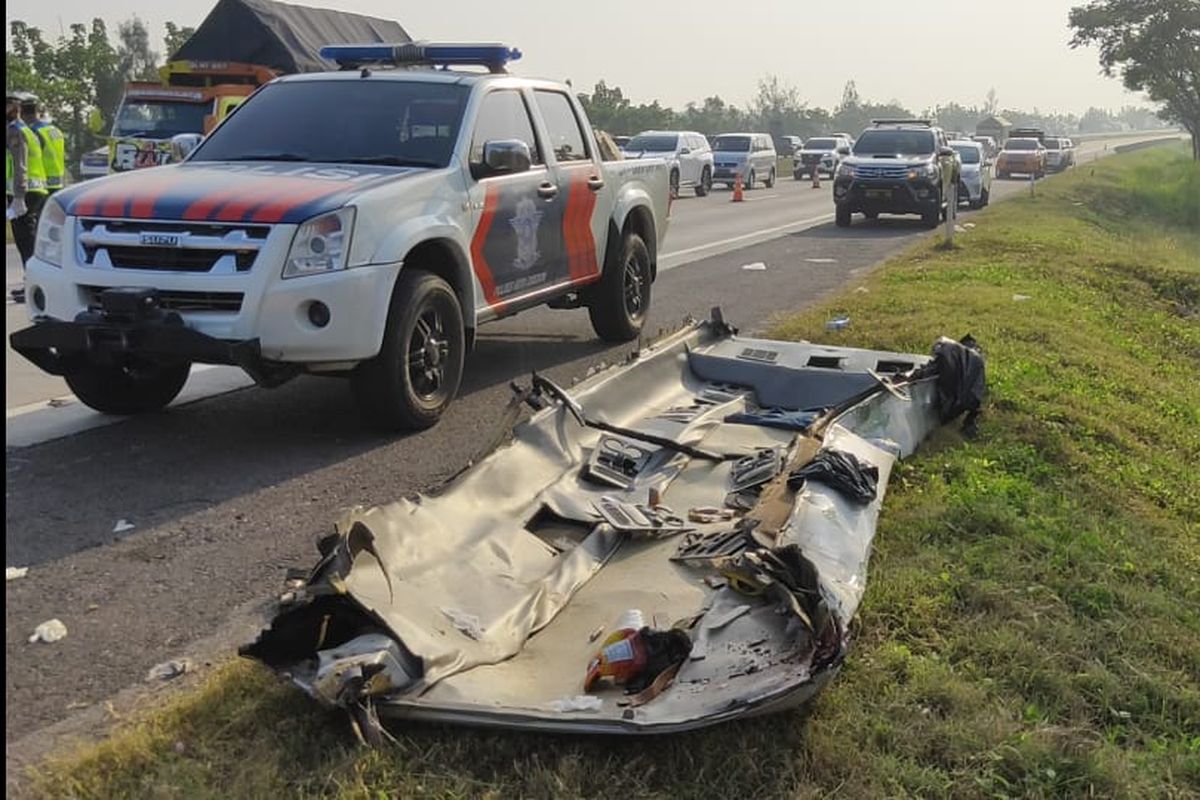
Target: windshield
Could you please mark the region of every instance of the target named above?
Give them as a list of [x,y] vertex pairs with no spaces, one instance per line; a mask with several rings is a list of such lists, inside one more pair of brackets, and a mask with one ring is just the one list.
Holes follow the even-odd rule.
[[959,155],[963,164],[976,164],[980,163],[980,152],[979,148],[975,147],[960,145],[951,145]]
[[910,130],[868,130],[863,132],[854,146],[854,153],[861,156],[918,155],[922,156],[932,154],[934,150],[934,136],[932,131]]
[[837,143],[835,139],[827,138],[815,138],[807,141],[804,146],[804,149],[815,150],[832,150],[837,147]]
[[1061,149],[1061,144],[1059,139],[1049,138],[1045,139],[1043,143],[1045,148],[1051,150],[1057,150]]
[[1029,151],[1036,150],[1039,145],[1039,141],[1032,139],[1009,139],[1003,149],[1011,151]]
[[750,136],[725,135],[727,136],[718,136],[714,141],[712,149],[716,152],[747,152],[750,148]]
[[209,112],[211,104],[162,100],[126,100],[120,107],[113,129],[113,137],[145,137],[166,139],[178,134],[187,133],[201,134],[204,130],[204,118]]
[[666,152],[675,150],[679,137],[675,135],[639,135],[634,137],[625,145],[625,149],[632,151]]
[[451,84],[386,80],[300,80],[266,85],[234,112],[194,153],[190,161],[275,160],[443,167],[448,163],[459,134],[468,87]]

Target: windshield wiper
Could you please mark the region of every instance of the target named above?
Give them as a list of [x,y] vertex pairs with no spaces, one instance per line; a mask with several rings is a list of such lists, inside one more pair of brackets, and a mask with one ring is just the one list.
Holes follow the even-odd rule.
[[309,156],[297,153],[285,152],[263,152],[261,153],[252,153],[227,157],[219,160],[230,161],[273,161],[306,162],[314,160]]
[[365,164],[399,166],[406,166],[436,168],[443,167],[441,163],[427,160],[383,155],[371,156],[337,159],[337,163]]

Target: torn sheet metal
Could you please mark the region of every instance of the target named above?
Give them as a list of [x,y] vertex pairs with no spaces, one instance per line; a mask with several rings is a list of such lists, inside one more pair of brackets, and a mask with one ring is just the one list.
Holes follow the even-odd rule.
[[[264,662],[325,703],[397,717],[546,730],[623,733],[684,730],[803,703],[830,680],[846,655],[850,622],[862,599],[872,539],[891,468],[942,422],[937,371],[925,356],[740,338],[716,316],[640,352],[626,364],[593,375],[568,393],[540,377],[526,396],[539,410],[514,430],[512,440],[478,462],[437,495],[349,511],[321,545],[323,557],[302,587],[290,593],[270,627],[241,652]],[[659,629],[685,632],[693,645],[634,697],[615,685],[584,693],[584,670],[597,651],[597,633],[629,609],[637,609]],[[878,491],[862,503],[821,481],[789,482],[789,477],[823,449],[843,451],[878,474]],[[614,509],[669,520],[671,531],[652,524],[615,525]],[[695,515],[684,524],[689,509],[722,509],[734,514]],[[810,423],[779,425],[802,414]]]

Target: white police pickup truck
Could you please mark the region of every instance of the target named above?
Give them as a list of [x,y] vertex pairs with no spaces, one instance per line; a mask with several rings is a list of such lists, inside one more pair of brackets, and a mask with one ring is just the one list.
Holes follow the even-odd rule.
[[262,386],[274,386],[301,372],[346,375],[370,421],[394,430],[434,425],[458,390],[465,357],[478,325],[544,303],[556,308],[587,307],[596,333],[606,341],[634,340],[644,324],[669,211],[668,167],[664,161],[602,162],[584,111],[565,85],[507,75],[503,65],[521,54],[501,45],[416,45],[328,46],[321,53],[344,67],[337,72],[288,76],[264,85],[179,164],[107,177],[60,191],[45,207],[25,282],[33,325],[10,336],[13,348],[48,372],[63,375],[78,399],[103,413],[132,414],[164,408],[180,392],[193,362],[239,365]]

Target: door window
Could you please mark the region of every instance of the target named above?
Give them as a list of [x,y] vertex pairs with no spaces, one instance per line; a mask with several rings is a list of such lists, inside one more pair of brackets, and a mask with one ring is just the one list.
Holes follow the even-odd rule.
[[515,90],[498,90],[490,93],[482,100],[476,123],[469,158],[471,164],[481,164],[483,160],[483,146],[488,141],[517,139],[529,145],[532,164],[539,165],[543,163],[527,108],[519,92]]
[[587,150],[582,129],[567,96],[559,92],[543,91],[536,91],[535,96],[538,107],[545,122],[550,141],[549,146],[553,151],[558,162],[589,161],[591,157]]

